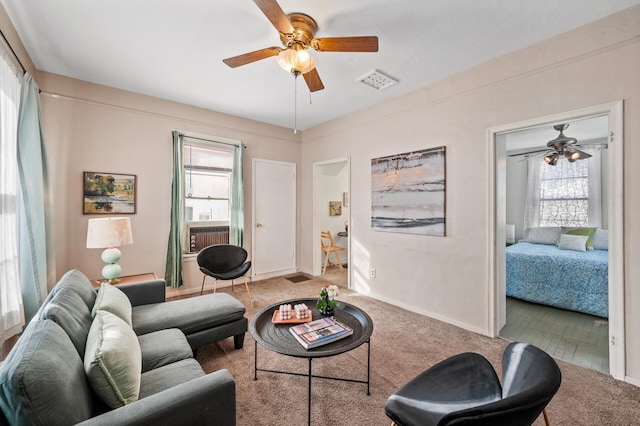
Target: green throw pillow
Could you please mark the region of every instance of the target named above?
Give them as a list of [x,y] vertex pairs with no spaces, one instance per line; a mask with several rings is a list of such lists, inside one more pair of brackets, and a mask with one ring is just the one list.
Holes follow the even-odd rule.
[[102,310],[107,311],[117,316],[126,322],[130,327],[132,324],[132,307],[129,299],[126,294],[116,287],[106,283],[102,283],[95,301],[92,311],[92,316],[95,316],[98,310]]
[[563,234],[574,235],[588,236],[586,244],[586,249],[591,250],[595,249],[593,244],[595,237],[595,233],[597,229],[596,227],[581,227],[583,228],[578,228],[567,230]]
[[107,311],[99,310],[96,314],[88,335],[84,361],[84,368],[90,385],[98,397],[111,408],[117,408],[138,400],[141,380],[142,361],[141,350],[137,337],[131,327],[124,321],[117,316]]

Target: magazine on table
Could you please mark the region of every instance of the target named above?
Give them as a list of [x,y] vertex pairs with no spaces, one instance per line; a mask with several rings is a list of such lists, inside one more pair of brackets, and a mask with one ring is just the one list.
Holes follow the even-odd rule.
[[353,330],[349,327],[339,322],[333,317],[325,317],[314,321],[293,326],[289,328],[292,335],[307,349],[309,349],[324,345],[343,338],[353,334]]

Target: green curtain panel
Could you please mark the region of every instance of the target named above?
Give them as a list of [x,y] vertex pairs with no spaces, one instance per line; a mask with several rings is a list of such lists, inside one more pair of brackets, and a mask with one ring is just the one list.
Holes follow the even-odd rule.
[[182,230],[184,215],[184,196],[183,135],[176,131],[172,131],[173,143],[173,175],[171,195],[171,219],[166,261],[165,276],[166,286],[179,287],[183,284],[183,245]]
[[244,195],[243,150],[243,144],[233,146],[233,154],[234,152],[233,164],[231,198],[230,229],[229,236],[230,244],[244,247]]
[[30,75],[26,72],[23,77],[18,125],[18,167],[21,183],[20,234],[20,249],[19,258],[22,292],[26,323],[32,318],[48,293],[48,283],[52,286],[55,282],[55,269],[52,208],[51,195],[46,155],[41,124],[41,111],[39,99],[39,88]]

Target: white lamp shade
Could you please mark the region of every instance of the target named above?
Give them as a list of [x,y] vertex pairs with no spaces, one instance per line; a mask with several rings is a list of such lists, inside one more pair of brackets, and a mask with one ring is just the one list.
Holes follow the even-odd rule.
[[86,248],[102,248],[117,247],[133,243],[130,220],[128,217],[112,217],[110,218],[95,218],[89,219],[88,223]]
[[305,74],[315,68],[315,59],[305,50],[296,50],[291,47],[280,52],[276,58],[277,64],[287,72],[300,72],[301,74]]
[[511,224],[506,224],[505,231],[506,242],[509,243],[514,243],[515,241],[515,225]]

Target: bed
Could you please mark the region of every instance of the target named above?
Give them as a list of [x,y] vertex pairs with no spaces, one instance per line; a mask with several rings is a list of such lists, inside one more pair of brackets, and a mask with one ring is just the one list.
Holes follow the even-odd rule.
[[558,249],[555,245],[519,242],[506,248],[506,292],[508,296],[532,302],[608,318],[608,250],[588,250],[584,252]]

